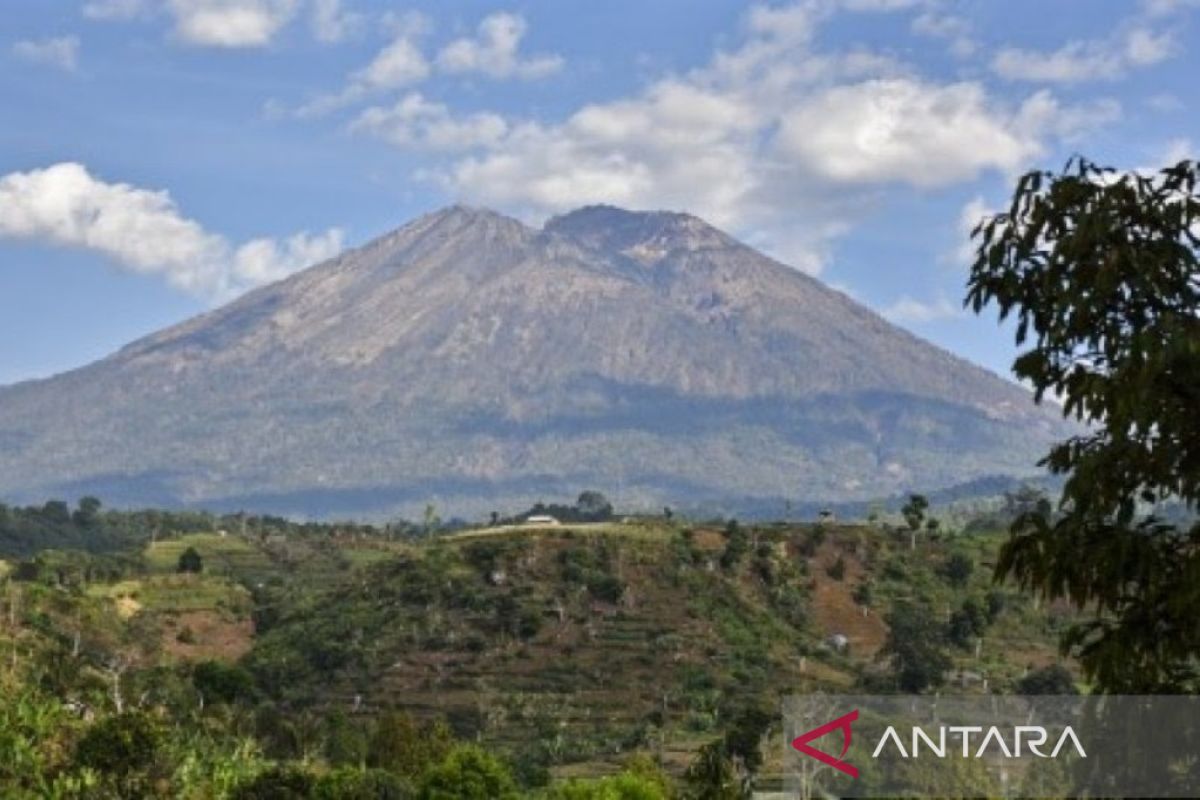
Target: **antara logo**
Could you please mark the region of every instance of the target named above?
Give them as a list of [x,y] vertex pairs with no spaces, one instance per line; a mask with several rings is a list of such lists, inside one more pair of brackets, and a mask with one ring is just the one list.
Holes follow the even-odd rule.
[[[852,743],[852,723],[858,719],[859,713],[856,709],[849,713],[805,733],[794,739],[791,744],[794,749],[842,772],[856,779],[860,773],[857,768],[842,760]],[[808,743],[840,729],[843,735],[843,744],[840,756],[836,758],[809,745]]]
[[[990,725],[986,730],[981,726],[939,726],[936,742],[923,728],[913,726],[911,730],[911,753],[906,751],[899,735],[894,727],[888,726],[872,754],[872,758],[877,758],[889,740],[903,758],[918,758],[921,742],[936,757],[945,759],[947,751],[947,735],[961,739],[962,758],[984,758],[989,752],[989,747],[995,742],[994,756],[1002,753],[1005,758],[1022,758],[1022,743],[1032,755],[1042,758],[1056,758],[1069,741],[1081,758],[1088,757],[1071,726],[1064,727],[1051,753],[1047,754],[1040,749],[1046,745],[1049,738],[1049,732],[1043,726],[1015,726],[1012,734],[1007,740],[999,727]],[[971,750],[971,734],[982,734],[977,749]],[[1011,750],[1007,741],[1013,742]]]
[[[939,726],[936,739],[920,727],[912,726],[910,740],[911,748],[907,750],[895,727],[888,726],[871,754],[871,759],[877,759],[889,741],[903,758],[919,758],[922,743],[929,753],[938,758],[946,758],[948,752],[953,752],[948,746],[948,736],[960,738],[962,758],[983,758],[990,753],[1008,758],[1022,758],[1022,744],[1032,755],[1042,758],[1055,758],[1069,743],[1082,759],[1088,756],[1070,725],[1063,729],[1050,753],[1042,752],[1051,735],[1043,726],[1016,726],[1008,740],[997,726],[990,726],[986,730],[981,726]],[[859,769],[844,760],[852,742],[852,725],[860,715],[856,709],[846,714],[796,737],[790,744],[794,749],[853,778],[859,777]],[[836,757],[815,748],[810,743],[838,730],[843,734],[840,754]],[[971,747],[973,734],[981,734],[977,748]],[[994,742],[994,750],[989,751]]]

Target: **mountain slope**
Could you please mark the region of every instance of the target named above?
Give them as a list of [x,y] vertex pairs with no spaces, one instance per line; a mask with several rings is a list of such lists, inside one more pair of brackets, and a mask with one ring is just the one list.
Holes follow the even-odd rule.
[[432,498],[455,511],[476,512],[600,487],[627,503],[712,504],[735,498],[844,500],[954,484],[990,473],[1026,474],[1061,427],[1054,416],[1033,407],[1026,392],[891,325],[855,302],[687,215],[591,207],[551,220],[541,232],[489,211],[456,207],[426,216],[340,257],[250,293],[229,305],[133,343],[107,359],[61,376],[0,390],[0,494],[26,500],[53,494],[93,492],[122,503],[192,503],[310,514],[380,514],[412,509]]

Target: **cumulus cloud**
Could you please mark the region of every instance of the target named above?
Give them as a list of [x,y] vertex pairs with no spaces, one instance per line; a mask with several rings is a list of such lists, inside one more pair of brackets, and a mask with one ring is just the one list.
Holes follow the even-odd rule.
[[259,238],[236,248],[222,236],[205,230],[199,223],[183,216],[167,192],[146,189],[123,183],[108,183],[93,176],[82,164],[68,162],[0,177],[0,238],[16,238],[95,251],[108,257],[115,265],[133,272],[161,277],[178,289],[212,300],[225,300],[259,284],[278,279],[312,263],[332,257],[343,248],[342,231],[334,229],[315,235],[300,233],[281,242]]
[[29,62],[49,66],[69,72],[77,69],[80,41],[77,36],[71,35],[37,40],[25,40],[16,42],[12,47],[13,55]]
[[430,74],[430,66],[413,37],[407,33],[402,33],[394,38],[387,46],[380,51],[368,65],[354,75],[354,83],[366,89],[393,89],[417,83],[425,79]]
[[439,151],[459,151],[494,145],[500,141],[508,131],[508,125],[501,116],[491,113],[477,113],[455,117],[444,104],[428,101],[420,93],[410,93],[393,105],[372,107],[363,111],[350,125],[352,131],[369,133],[399,147]]
[[399,89],[421,83],[430,75],[432,68],[423,52],[420,40],[430,31],[429,19],[418,12],[408,12],[401,14],[389,14],[385,19],[386,25],[391,31],[390,41],[363,67],[351,74],[345,86],[340,91],[320,95],[297,108],[294,115],[302,118],[321,116],[361,101],[375,94]]
[[992,108],[982,86],[972,83],[933,85],[907,79],[869,81],[830,89],[784,113],[777,140],[783,155],[807,164],[821,176],[838,182],[871,183],[898,181],[921,187],[945,185],[972,178],[987,169],[1010,170],[1040,151],[1036,140],[1012,129],[1004,113]]
[[911,30],[915,34],[929,38],[945,40],[949,43],[950,53],[959,58],[967,58],[976,52],[977,45],[972,36],[972,24],[964,18],[956,15],[938,13],[934,11],[925,11],[914,18],[911,24]]
[[527,24],[521,16],[500,11],[485,17],[479,24],[476,37],[458,39],[445,46],[438,54],[437,61],[438,67],[450,74],[480,73],[493,78],[515,77],[525,79],[541,78],[558,71],[563,66],[563,59],[556,55],[543,55],[524,58],[519,55],[520,44],[527,31]]
[[[302,118],[318,117],[363,102],[375,96],[413,87],[424,82],[437,70],[445,74],[463,75],[476,73],[497,79],[508,78],[531,79],[543,77],[561,68],[563,61],[559,56],[524,57],[518,52],[528,26],[521,16],[502,12],[490,15],[480,22],[476,37],[456,39],[440,50],[434,59],[427,58],[421,43],[433,27],[428,17],[418,12],[392,12],[384,16],[383,25],[391,31],[390,41],[365,65],[351,74],[341,90],[319,95],[298,107],[293,114]],[[391,118],[394,129],[398,113],[405,116],[404,99],[391,112],[383,107],[368,108],[353,125],[358,129],[379,135],[383,117]],[[423,138],[394,133],[385,137],[398,143],[426,146],[431,143]],[[484,123],[485,128],[494,129],[498,116],[487,115],[461,124]],[[439,127],[444,132],[459,124],[447,118]],[[488,140],[487,135],[477,143]]]
[[314,38],[321,42],[328,43],[340,42],[358,33],[365,23],[365,15],[344,9],[340,0],[312,0],[311,17],[311,26]]
[[291,21],[298,9],[298,0],[168,0],[167,8],[174,18],[176,35],[183,41],[193,45],[227,48],[260,47],[269,44],[278,32]]
[[1150,66],[1161,62],[1177,54],[1177,45],[1171,33],[1159,33],[1143,26],[1136,26],[1119,35],[1103,40],[1072,41],[1049,53],[1013,48],[1004,48],[995,55],[990,66],[996,74],[1008,80],[1047,83],[1076,83],[1119,78],[1134,68]]
[[1121,118],[1122,110],[1120,103],[1113,98],[1100,98],[1092,101],[1073,104],[1064,104],[1049,90],[1043,89],[1036,92],[1023,102],[1014,120],[1016,129],[1034,137],[1052,136],[1067,143],[1076,143],[1085,135]]
[[748,10],[743,40],[716,53],[705,67],[659,80],[630,97],[584,105],[557,122],[491,119],[487,114],[457,115],[440,105],[428,110],[413,101],[396,109],[380,108],[355,123],[356,130],[382,136],[400,147],[434,149],[422,123],[426,118],[445,131],[444,141],[473,150],[425,170],[451,194],[471,202],[500,206],[533,219],[589,203],[691,210],[806,271],[818,272],[827,259],[830,242],[845,233],[889,184],[934,188],[971,180],[991,171],[1008,176],[1030,165],[1050,143],[1111,119],[1120,109],[1113,103],[1070,105],[1043,89],[1021,103],[1001,100],[976,81],[937,82],[912,76],[910,67],[870,51],[821,52],[814,46],[814,33],[830,12],[828,4],[815,2],[783,6],[755,6]]

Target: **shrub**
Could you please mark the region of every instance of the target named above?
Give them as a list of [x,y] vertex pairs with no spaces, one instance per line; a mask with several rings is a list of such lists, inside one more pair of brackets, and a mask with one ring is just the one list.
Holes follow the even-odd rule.
[[355,768],[344,767],[332,771],[318,779],[312,794],[313,800],[409,800],[416,797],[416,790],[409,782],[385,770],[377,769],[362,770]]
[[1073,695],[1078,693],[1073,676],[1066,668],[1060,665],[1051,665],[1031,672],[1019,680],[1016,685],[1017,694],[1025,695]]
[[307,771],[291,766],[274,766],[247,782],[237,787],[231,795],[232,800],[309,800],[312,796],[315,782],[313,776]]
[[142,771],[150,767],[156,759],[162,743],[162,733],[156,721],[141,712],[128,712],[106,718],[92,726],[78,743],[76,750],[76,761],[78,765],[123,779],[133,773]]
[[950,556],[941,567],[941,573],[951,585],[960,587],[965,586],[974,570],[974,561],[964,553],[955,553]]
[[826,570],[829,577],[836,581],[842,581],[845,576],[846,565],[843,557],[839,556],[835,563]]

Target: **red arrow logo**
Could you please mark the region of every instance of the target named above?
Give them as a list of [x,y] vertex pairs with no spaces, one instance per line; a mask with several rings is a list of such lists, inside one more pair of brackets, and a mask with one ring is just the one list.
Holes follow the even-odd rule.
[[[851,724],[858,719],[859,711],[855,709],[849,713],[832,721],[811,730],[794,739],[791,744],[794,749],[842,772],[856,779],[859,774],[858,769],[842,760],[850,747],[852,739]],[[809,743],[839,729],[843,732],[843,745],[840,755],[836,758],[809,745]]]

